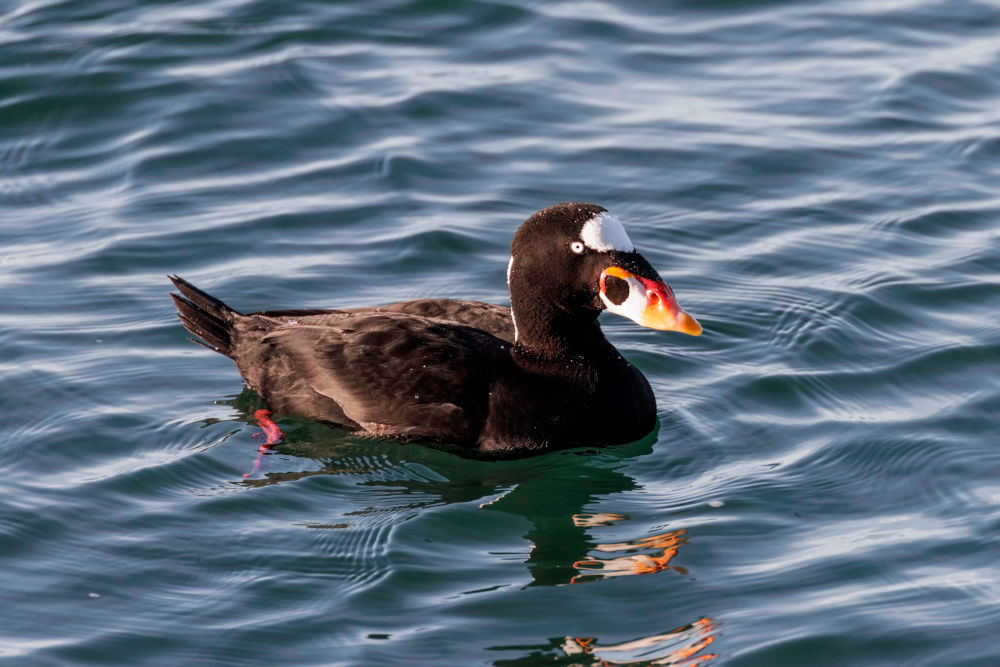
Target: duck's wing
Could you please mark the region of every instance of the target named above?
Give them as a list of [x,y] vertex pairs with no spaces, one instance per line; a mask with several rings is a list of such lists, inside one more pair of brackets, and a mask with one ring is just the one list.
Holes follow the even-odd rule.
[[471,300],[429,299],[422,299],[391,304],[377,308],[386,312],[397,312],[410,314],[452,324],[469,327],[486,332],[509,343],[514,341],[514,328],[509,307]]
[[514,341],[514,329],[509,307],[474,300],[428,299],[419,299],[383,305],[332,310],[318,310],[302,309],[259,312],[252,315],[263,318],[270,318],[280,323],[291,321],[305,325],[310,324],[327,325],[344,314],[400,313],[413,315],[442,323],[469,327],[483,331],[509,343]]
[[[506,358],[507,343],[486,331],[401,312],[374,312],[367,308],[364,312],[319,314],[275,327],[259,340],[264,349],[257,358],[266,360],[274,368],[262,374],[259,392],[274,409],[282,411],[282,389],[296,381],[305,382],[312,391],[335,402],[346,417],[372,435],[424,439],[473,445],[487,417],[490,381]],[[308,417],[324,419],[322,415],[304,414]]]

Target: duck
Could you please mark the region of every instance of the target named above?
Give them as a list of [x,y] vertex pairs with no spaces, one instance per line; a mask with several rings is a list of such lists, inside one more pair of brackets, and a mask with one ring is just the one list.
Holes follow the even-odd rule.
[[325,310],[301,309],[240,313],[178,276],[168,276],[179,293],[171,293],[180,321],[197,343],[232,359],[247,385],[277,414],[319,421],[368,437],[436,443],[487,457],[519,457],[578,447],[596,447],[634,442],[649,434],[657,424],[655,397],[645,376],[606,339],[597,318],[605,310],[652,329],[700,335],[703,327],[678,305],[672,290],[634,246],[620,220],[601,205],[569,201],[535,212],[514,233],[507,273],[510,307],[478,301],[428,298],[374,306]]

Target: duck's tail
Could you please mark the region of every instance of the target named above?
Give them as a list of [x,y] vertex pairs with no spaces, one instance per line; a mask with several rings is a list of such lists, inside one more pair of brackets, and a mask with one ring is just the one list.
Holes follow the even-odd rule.
[[173,300],[178,311],[178,316],[185,328],[197,338],[189,338],[194,342],[232,358],[232,327],[235,315],[239,314],[224,303],[201,290],[176,275],[169,275],[170,279],[183,296],[171,293]]

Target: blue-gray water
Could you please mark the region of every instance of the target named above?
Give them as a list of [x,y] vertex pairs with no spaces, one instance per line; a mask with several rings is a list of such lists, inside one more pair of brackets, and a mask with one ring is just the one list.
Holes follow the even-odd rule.
[[[184,2],[39,0],[0,3],[0,455],[0,663],[7,665],[539,665],[543,664],[996,665],[1000,655],[1000,7],[990,2],[628,2],[203,0]],[[166,273],[175,272],[242,309],[362,305],[431,295],[506,302],[505,270],[511,234],[530,212],[569,199],[610,207],[706,332],[699,338],[647,330],[610,315],[602,320],[611,340],[648,376],[657,397],[660,429],[645,441],[596,453],[566,452],[506,463],[471,461],[418,445],[366,441],[307,422],[281,419],[288,437],[255,478],[254,407],[231,361],[189,343],[173,312]]]

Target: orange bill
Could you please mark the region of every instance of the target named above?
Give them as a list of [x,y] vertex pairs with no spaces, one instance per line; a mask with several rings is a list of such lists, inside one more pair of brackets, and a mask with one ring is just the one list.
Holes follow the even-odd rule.
[[[642,326],[662,330],[677,331],[696,336],[701,334],[702,328],[695,318],[679,308],[671,289],[661,280],[651,280],[637,275],[615,265],[602,271],[600,278],[600,297],[609,311],[631,319]],[[618,278],[626,283],[628,287],[627,295],[620,290],[614,290],[614,295],[609,295],[608,277]]]

